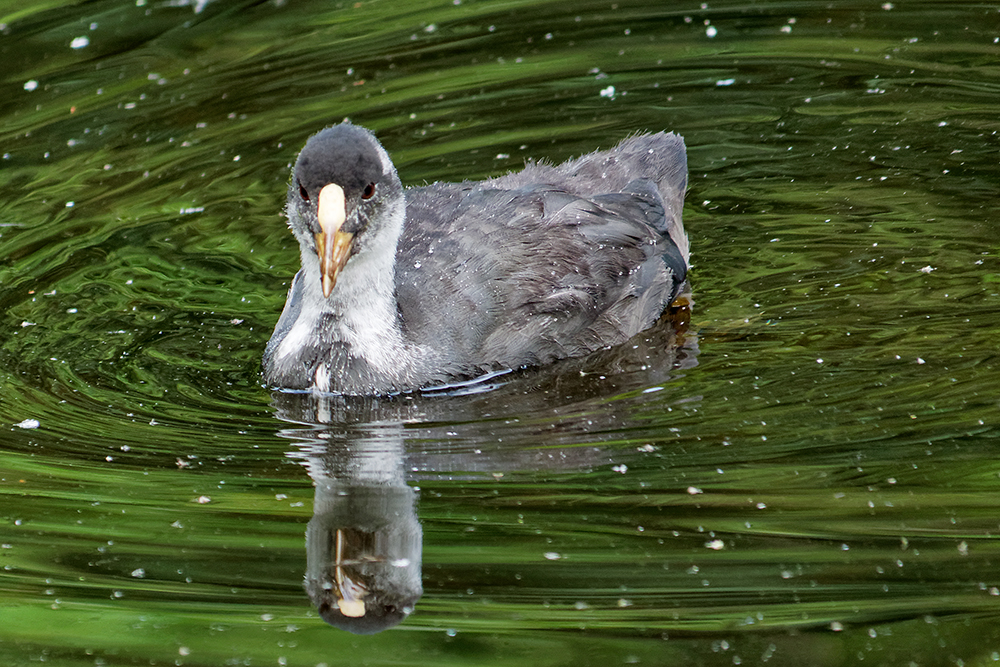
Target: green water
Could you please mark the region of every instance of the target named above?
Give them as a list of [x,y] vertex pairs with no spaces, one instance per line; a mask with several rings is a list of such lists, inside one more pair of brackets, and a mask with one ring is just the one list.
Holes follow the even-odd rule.
[[[82,4],[0,2],[0,660],[3,664],[106,665],[982,665],[1000,660],[1000,480],[997,371],[1000,78],[1000,11],[988,4],[952,2],[518,2],[210,2],[204,6],[154,0],[99,0]],[[289,164],[309,133],[346,117],[377,132],[407,183],[486,177],[541,158],[557,161],[612,144],[636,130],[675,130],[687,139],[691,174],[684,215],[693,250],[691,323],[665,323],[631,346],[558,367],[497,378],[489,391],[317,405],[261,387],[258,363],[297,265],[297,249],[280,216]],[[422,534],[421,599],[402,625],[374,636],[356,636],[325,625],[305,594],[306,528],[314,513],[314,480],[363,474],[412,489]]]

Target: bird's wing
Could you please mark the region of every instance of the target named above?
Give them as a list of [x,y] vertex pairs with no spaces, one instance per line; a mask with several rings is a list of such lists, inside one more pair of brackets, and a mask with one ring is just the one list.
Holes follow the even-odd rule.
[[654,183],[637,178],[620,191],[586,198],[546,184],[507,190],[465,185],[433,186],[408,192],[407,222],[397,255],[397,290],[404,327],[416,339],[439,340],[459,358],[476,358],[483,367],[530,365],[582,354],[614,342],[621,342],[650,325],[672,299],[683,279],[686,265],[679,249],[665,232],[664,204]]

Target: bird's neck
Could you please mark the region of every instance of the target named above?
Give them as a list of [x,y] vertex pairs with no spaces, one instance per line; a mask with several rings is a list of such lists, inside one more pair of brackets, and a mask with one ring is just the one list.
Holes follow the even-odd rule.
[[[334,354],[348,355],[349,359],[331,360],[331,368],[352,364],[354,360],[363,362],[375,382],[380,378],[398,378],[408,372],[408,366],[417,361],[415,351],[404,335],[398,309],[395,282],[395,262],[397,246],[403,223],[403,211],[399,210],[398,216],[379,230],[380,238],[371,238],[345,265],[329,298],[320,300],[325,317],[324,334],[340,345],[333,345]],[[318,263],[313,283],[315,291],[319,289]]]
[[338,328],[345,337],[343,341],[353,343],[354,334],[361,338],[371,337],[382,339],[401,333],[395,294],[395,244],[376,246],[351,258],[339,276],[335,288],[326,302],[326,310],[333,313],[340,324]]

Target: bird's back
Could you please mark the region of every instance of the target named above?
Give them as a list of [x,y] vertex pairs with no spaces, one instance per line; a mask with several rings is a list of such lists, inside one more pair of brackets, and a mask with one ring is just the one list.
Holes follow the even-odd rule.
[[609,151],[592,153],[560,165],[529,164],[524,170],[479,183],[437,184],[407,190],[406,222],[397,252],[396,275],[397,298],[405,335],[416,344],[431,343],[441,352],[434,361],[436,376],[444,377],[545,363],[621,343],[651,325],[675,297],[686,275],[689,248],[680,217],[687,174],[683,139],[670,133],[633,136]]

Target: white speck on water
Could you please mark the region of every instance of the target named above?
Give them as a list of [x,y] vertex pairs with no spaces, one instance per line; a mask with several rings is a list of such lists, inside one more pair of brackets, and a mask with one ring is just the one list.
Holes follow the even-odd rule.
[[80,49],[85,47],[89,45],[89,38],[85,36],[75,37],[71,42],[69,46],[73,49]]
[[562,558],[561,554],[557,552],[545,552],[543,555],[545,559],[550,560],[558,560]]
[[651,387],[646,389],[641,392],[645,394],[648,393],[654,393],[660,391],[661,391],[665,388],[661,386],[657,386],[655,387]]
[[965,556],[969,556],[969,547],[967,542],[963,540],[963,541],[959,543],[958,547],[958,551],[960,555]]
[[918,269],[923,273],[928,274],[935,270],[935,268],[929,265],[928,265]]
[[830,623],[830,627],[831,631],[838,632],[843,631],[844,627],[841,622],[834,621]]
[[36,323],[28,321],[22,321],[21,326],[22,328],[30,326],[34,326],[37,324]]
[[390,561],[390,564],[394,567],[400,568],[404,568],[409,566],[411,562],[408,558],[401,558]]
[[67,208],[71,208],[75,206],[75,201],[68,201],[65,203],[65,207]]
[[714,26],[708,25],[705,31],[706,36],[710,38],[714,38],[718,33],[717,29]]
[[36,90],[39,84],[37,80],[29,80],[25,82],[23,87],[25,91],[32,91]]
[[146,574],[144,568],[137,568],[131,572],[131,576],[137,578],[144,578]]
[[716,539],[705,543],[705,547],[710,549],[717,550],[721,550],[725,548],[724,541],[720,539]]
[[724,79],[716,81],[716,86],[722,87],[727,86],[734,85],[735,81],[734,77],[729,79]]
[[600,91],[600,96],[605,98],[614,99],[615,95],[615,87],[612,85],[610,85]]
[[693,486],[689,486],[688,488],[687,486],[687,493],[691,495],[695,495],[702,494],[704,493],[702,489]]
[[612,466],[612,470],[621,474],[625,474],[626,473],[628,469],[627,465],[623,464]]
[[40,423],[37,419],[29,418],[15,424],[15,426],[23,429],[30,430],[39,428]]

